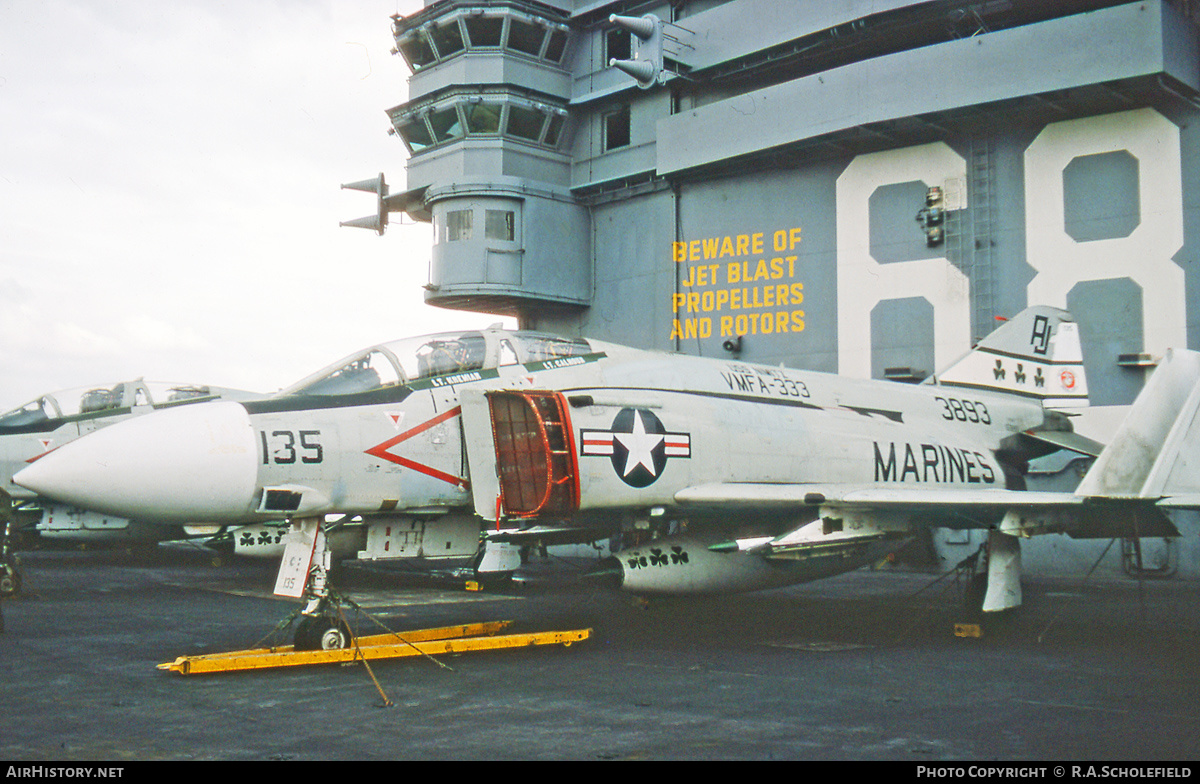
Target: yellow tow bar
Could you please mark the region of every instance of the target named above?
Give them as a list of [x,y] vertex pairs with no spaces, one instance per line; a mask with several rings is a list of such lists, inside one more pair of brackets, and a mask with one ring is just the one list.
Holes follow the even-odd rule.
[[498,635],[498,632],[510,625],[512,621],[498,621],[359,637],[346,649],[299,651],[289,646],[179,657],[173,662],[156,665],[158,669],[174,671],[183,675],[237,671],[332,663],[350,663],[355,661],[518,648],[540,645],[562,645],[566,647],[590,637],[591,629]]

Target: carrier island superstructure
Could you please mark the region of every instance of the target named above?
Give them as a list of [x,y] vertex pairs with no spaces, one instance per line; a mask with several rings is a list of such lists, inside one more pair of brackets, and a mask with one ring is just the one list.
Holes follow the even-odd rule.
[[[389,213],[402,212],[435,228],[425,301],[440,307],[513,315],[522,326],[640,346],[916,383],[963,354],[1001,320],[1034,303],[1068,308],[1078,320],[1092,407],[1076,419],[1077,429],[1104,441],[1168,347],[1200,347],[1200,4],[1183,0],[933,0],[921,3],[898,0],[678,0],[667,2],[564,0],[435,0],[416,13],[391,18],[396,52],[410,67],[409,99],[386,113],[407,158],[405,184],[386,186],[383,176],[351,185],[378,193],[378,214],[349,223],[384,232]],[[1139,576],[1200,576],[1199,524],[1183,516],[1180,539],[1109,546],[1104,569]],[[1106,546],[1046,540],[1025,550],[1028,571],[1083,573]],[[1072,489],[1087,461],[1067,452],[1039,460],[1030,479],[1042,489]],[[979,547],[966,532],[933,543],[946,562]]]

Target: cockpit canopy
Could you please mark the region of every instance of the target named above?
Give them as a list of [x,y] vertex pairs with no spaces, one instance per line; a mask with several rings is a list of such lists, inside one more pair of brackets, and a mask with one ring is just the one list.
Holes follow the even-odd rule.
[[81,415],[145,405],[154,405],[210,396],[214,393],[208,386],[175,384],[166,382],[149,382],[139,379],[133,381],[63,390],[44,395],[19,407],[0,415],[0,427],[18,427]]
[[486,331],[452,332],[409,338],[379,345],[350,356],[282,390],[277,396],[303,395],[322,396],[353,394],[445,375],[587,354],[593,350],[586,340],[565,338],[534,332],[514,332],[490,329]]

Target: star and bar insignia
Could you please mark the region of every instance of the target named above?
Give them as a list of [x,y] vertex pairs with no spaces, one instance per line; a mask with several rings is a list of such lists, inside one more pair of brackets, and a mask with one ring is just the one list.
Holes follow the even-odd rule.
[[617,413],[609,430],[580,429],[581,454],[585,456],[609,456],[618,476],[629,485],[640,488],[650,485],[659,477],[665,467],[668,458],[690,458],[691,446],[690,433],[667,433],[661,421],[651,410],[626,408]]

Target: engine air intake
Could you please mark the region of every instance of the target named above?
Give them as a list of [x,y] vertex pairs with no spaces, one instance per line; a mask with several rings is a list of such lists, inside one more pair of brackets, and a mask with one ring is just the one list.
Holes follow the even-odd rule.
[[558,393],[543,391],[500,391],[488,393],[503,508],[506,514],[520,517],[570,513],[578,508],[578,485],[577,466],[565,399]]

